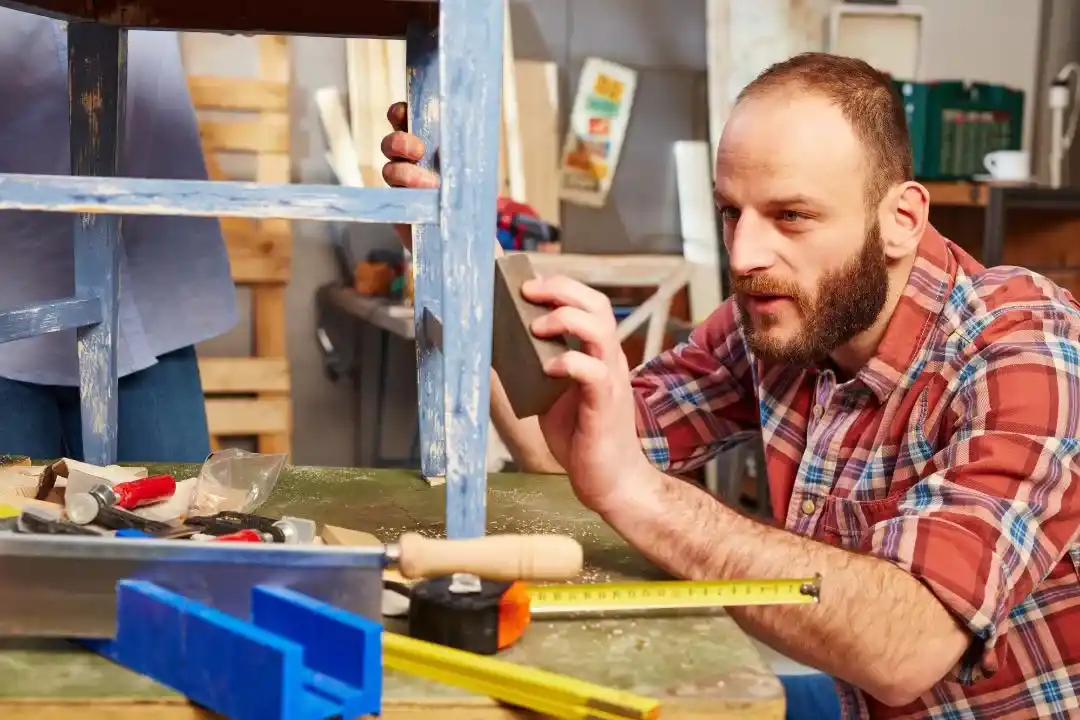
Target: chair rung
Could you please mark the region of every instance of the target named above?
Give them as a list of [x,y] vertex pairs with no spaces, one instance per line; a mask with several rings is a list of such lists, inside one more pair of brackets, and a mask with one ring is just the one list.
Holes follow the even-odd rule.
[[437,224],[439,220],[439,195],[436,189],[365,188],[302,184],[272,184],[226,181],[161,180],[156,179],[0,174],[0,210],[30,210],[58,212],[219,217],[276,218],[298,220],[422,224]]
[[101,322],[103,318],[102,303],[98,297],[91,298],[68,298],[25,305],[21,307],[0,311],[0,343],[13,341],[53,332],[81,327]]

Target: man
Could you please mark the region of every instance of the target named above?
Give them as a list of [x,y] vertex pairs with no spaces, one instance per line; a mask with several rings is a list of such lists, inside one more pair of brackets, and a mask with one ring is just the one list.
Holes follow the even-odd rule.
[[[228,331],[237,321],[235,291],[219,223],[213,218],[134,216],[124,217],[119,300],[118,458],[122,461],[203,461],[210,449],[204,401],[194,344]],[[58,21],[0,7],[0,173],[70,174],[68,116],[66,25]],[[134,31],[129,34],[128,92],[121,172],[125,177],[207,179],[198,130],[175,32]],[[82,457],[77,350],[74,330],[0,344],[0,452],[41,458]],[[74,294],[73,216],[68,213],[0,212],[0,239],[5,254],[0,266],[0,309]]]
[[[928,190],[915,182],[902,105],[887,78],[858,60],[808,53],[770,67],[741,93],[724,130],[717,152],[716,194],[735,294],[694,332],[689,342],[630,372],[616,336],[610,305],[599,293],[561,276],[532,281],[522,290],[530,300],[556,307],[532,326],[539,337],[571,332],[584,346],[550,362],[547,373],[574,378],[575,386],[538,422],[514,422],[500,385],[492,389],[495,424],[528,470],[566,471],[579,499],[658,565],[685,579],[823,577],[818,605],[733,608],[730,615],[750,634],[791,657],[836,677],[846,717],[1066,718],[1080,708],[1080,545],[1080,307],[1072,296],[1035,273],[1016,268],[985,269],[928,225]],[[690,484],[668,475],[693,469],[726,447],[759,433],[764,441],[776,527],[744,517]],[[393,185],[428,186],[436,181],[411,164],[423,148],[400,130],[387,137],[384,175]]]

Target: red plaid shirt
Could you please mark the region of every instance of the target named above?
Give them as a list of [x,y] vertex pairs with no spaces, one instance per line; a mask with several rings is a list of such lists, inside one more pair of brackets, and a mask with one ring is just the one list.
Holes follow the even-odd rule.
[[727,301],[681,346],[654,359],[635,372],[639,429],[645,451],[660,470],[677,473],[692,469],[723,450],[759,434],[763,438],[774,517],[788,530],[890,561],[921,580],[972,631],[973,647],[955,670],[912,705],[889,708],[844,682],[839,686],[845,717],[900,718],[1068,718],[1080,713],[1080,353],[1080,306],[1073,297],[1038,274],[1019,268],[986,269],[931,228],[923,237],[914,269],[875,356],[854,378],[842,382],[832,370],[765,366],[750,355],[739,329],[735,305]]

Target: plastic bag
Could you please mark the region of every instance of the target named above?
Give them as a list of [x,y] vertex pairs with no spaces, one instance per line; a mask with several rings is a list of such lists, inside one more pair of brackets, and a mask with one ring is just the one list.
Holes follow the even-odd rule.
[[268,454],[254,453],[238,449],[229,449],[211,453],[201,468],[189,508],[189,516],[211,515],[223,511],[252,513],[260,507],[272,493],[288,456],[284,454]]

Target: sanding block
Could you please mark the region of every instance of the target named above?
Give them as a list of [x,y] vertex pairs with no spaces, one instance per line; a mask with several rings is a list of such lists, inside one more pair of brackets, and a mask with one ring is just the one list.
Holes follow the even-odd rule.
[[567,352],[569,345],[565,339],[537,338],[530,329],[532,322],[551,311],[547,307],[530,302],[522,296],[521,287],[526,281],[536,276],[528,255],[521,253],[511,253],[498,258],[495,263],[492,365],[502,384],[518,419],[544,414],[571,385],[569,378],[553,378],[542,369],[546,362]]

